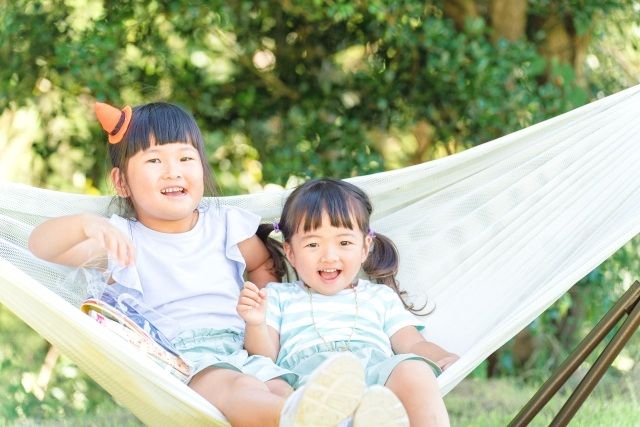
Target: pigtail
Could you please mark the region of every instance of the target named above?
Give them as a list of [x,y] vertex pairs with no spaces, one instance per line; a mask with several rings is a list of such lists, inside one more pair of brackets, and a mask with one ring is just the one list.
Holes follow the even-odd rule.
[[414,314],[419,314],[426,306],[426,304],[420,308],[416,309],[414,305],[406,301],[407,292],[400,289],[399,284],[395,277],[398,271],[399,257],[397,248],[391,239],[381,234],[376,233],[372,235],[372,248],[366,260],[363,265],[363,270],[367,275],[371,281],[389,286],[398,294],[405,308]]
[[369,254],[363,265],[363,269],[372,281],[378,282],[395,288],[397,284],[395,277],[398,271],[398,262],[399,258],[396,246],[391,239],[383,235],[375,233],[372,237],[372,246]]
[[264,243],[272,259],[272,267],[271,271],[281,280],[283,279],[288,282],[290,281],[289,272],[286,259],[283,248],[282,243],[269,236],[275,229],[273,224],[264,224],[260,224],[256,232],[256,236]]

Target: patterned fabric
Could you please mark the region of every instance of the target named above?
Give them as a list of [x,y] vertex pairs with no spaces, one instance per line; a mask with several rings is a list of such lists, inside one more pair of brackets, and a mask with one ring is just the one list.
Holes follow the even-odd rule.
[[174,347],[164,334],[141,312],[143,310],[138,301],[130,295],[126,294],[122,294],[116,295],[115,293],[104,291],[99,299],[119,311],[147,334],[162,347],[169,352],[178,356],[178,354]]
[[[416,360],[424,362],[429,366],[435,375],[439,376],[442,372],[435,362],[421,356],[411,353],[398,354],[390,356],[379,348],[363,342],[350,342],[349,347],[351,352],[358,358],[365,370],[365,381],[367,386],[380,385],[385,385],[391,373],[398,364],[406,360]],[[306,383],[319,366],[338,352],[344,351],[346,341],[334,341],[329,344],[330,352],[324,344],[308,348],[292,357],[281,363],[281,367],[296,373],[298,377],[298,382],[290,383],[292,387],[298,388]]]
[[172,340],[172,344],[180,353],[184,359],[188,361],[192,368],[190,377],[183,380],[188,383],[194,375],[206,368],[211,367],[229,369],[251,375],[264,382],[277,378],[281,378],[290,384],[296,384],[298,377],[290,371],[278,366],[269,358],[256,355],[250,357],[243,347],[244,341],[244,336],[236,331],[209,329],[204,329],[184,331]]
[[122,338],[149,356],[162,367],[183,381],[193,375],[191,367],[181,356],[173,345],[155,325],[143,314],[144,310],[136,299],[128,294],[119,294],[107,286],[100,294],[86,300],[81,306],[81,310],[86,313],[104,327]]
[[[324,342],[347,341],[351,335],[351,343],[366,343],[378,349],[389,358],[394,355],[389,338],[404,326],[416,326],[419,330],[424,328],[412,314],[405,309],[398,295],[389,287],[372,283],[361,279],[354,289],[346,289],[332,296],[325,296],[312,291],[311,303],[306,287],[301,282],[287,283],[272,283],[268,285],[268,302],[267,324],[279,332],[281,345],[277,363],[282,364],[299,353],[309,348],[326,346]],[[358,313],[356,317],[356,297],[353,290],[357,292]]]

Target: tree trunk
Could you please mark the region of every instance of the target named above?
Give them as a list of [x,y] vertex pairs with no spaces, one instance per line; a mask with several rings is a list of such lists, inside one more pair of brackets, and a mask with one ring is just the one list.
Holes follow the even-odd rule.
[[576,334],[579,324],[584,320],[586,311],[585,302],[582,294],[580,284],[572,287],[569,291],[572,303],[566,315],[560,321],[557,328],[557,338],[562,347],[569,349],[573,348],[577,339]]
[[452,19],[458,29],[464,28],[465,19],[468,17],[479,17],[479,12],[475,0],[445,0],[443,9],[446,16]]
[[554,59],[562,63],[571,65],[575,72],[576,77],[576,81],[580,86],[584,87],[586,83],[584,72],[584,65],[589,44],[591,40],[590,32],[586,31],[583,35],[577,34],[570,18],[554,15],[550,15],[543,23],[541,29],[545,32],[546,36],[544,40],[540,45],[540,53],[551,62]]
[[587,53],[591,40],[591,32],[586,32],[581,35],[575,34],[573,40],[574,50],[573,65],[576,75],[576,80],[577,84],[584,88],[587,84],[585,73],[585,66]]
[[515,41],[525,36],[527,17],[527,0],[491,0],[490,5],[490,14],[491,24],[493,28],[493,39],[496,41],[501,38],[511,41]]
[[416,150],[412,153],[410,163],[413,164],[419,164],[432,159],[433,143],[434,129],[426,120],[421,120],[413,127],[413,136],[415,137],[417,145]]

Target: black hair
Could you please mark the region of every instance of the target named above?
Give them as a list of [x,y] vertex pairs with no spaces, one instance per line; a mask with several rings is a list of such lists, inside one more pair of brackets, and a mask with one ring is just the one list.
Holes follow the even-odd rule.
[[[199,153],[203,169],[204,196],[214,196],[218,193],[204,149],[204,140],[193,116],[177,105],[164,102],[154,102],[133,107],[130,123],[121,141],[115,144],[107,144],[112,167],[118,167],[121,174],[125,175],[128,159],[140,151],[148,149],[152,144],[159,145],[178,142],[190,143]],[[117,206],[116,210],[129,217],[136,216],[131,199],[127,197],[113,199]]]
[[[324,213],[329,219],[333,227],[357,228],[362,231],[363,237],[370,233],[369,221],[373,208],[370,199],[362,189],[348,182],[329,178],[321,178],[307,181],[295,189],[289,196],[284,205],[278,227],[284,242],[289,242],[294,233],[300,228],[306,232],[321,227]],[[372,248],[362,267],[364,272],[372,282],[384,284],[392,288],[399,296],[406,309],[415,313],[419,311],[405,300],[406,292],[400,289],[396,277],[399,259],[397,248],[391,239],[378,233],[372,233]],[[265,243],[273,258],[274,274],[289,279],[289,272],[281,243],[269,236],[274,229],[273,224],[261,224],[257,234]]]

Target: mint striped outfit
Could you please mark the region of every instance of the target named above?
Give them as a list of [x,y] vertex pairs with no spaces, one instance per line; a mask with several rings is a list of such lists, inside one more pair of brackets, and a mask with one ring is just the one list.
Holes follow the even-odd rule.
[[[391,288],[360,279],[355,289],[345,289],[334,295],[328,296],[311,291],[312,302],[306,287],[301,281],[290,283],[272,283],[268,285],[268,301],[267,324],[280,333],[280,350],[276,364],[299,375],[299,380],[292,385],[297,388],[305,382],[308,376],[325,360],[337,351],[343,351],[348,347],[362,362],[365,368],[367,385],[385,384],[392,370],[403,360],[412,359],[423,360],[430,365],[437,375],[441,372],[433,362],[414,354],[394,355],[389,338],[404,326],[415,326],[420,330],[424,328],[411,313],[405,309],[399,297]],[[355,292],[357,292],[357,317]]]

